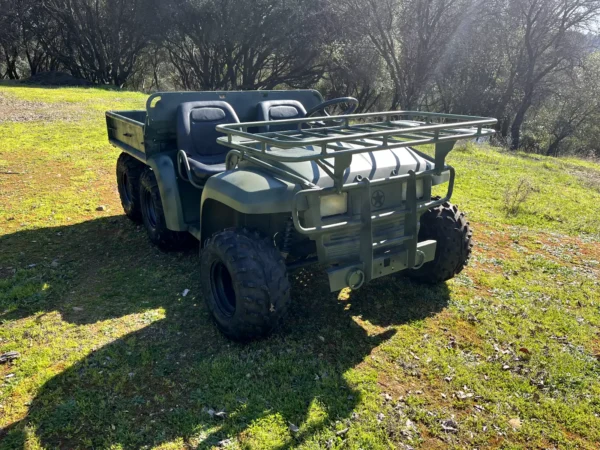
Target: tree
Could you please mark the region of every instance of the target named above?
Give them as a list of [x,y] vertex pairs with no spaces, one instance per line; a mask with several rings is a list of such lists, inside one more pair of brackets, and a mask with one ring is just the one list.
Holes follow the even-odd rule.
[[561,144],[570,138],[579,134],[582,129],[587,129],[591,126],[597,126],[600,115],[600,52],[596,52],[587,58],[583,65],[576,68],[569,77],[565,77],[561,80],[563,88],[553,94],[547,101],[544,109],[550,113],[551,117],[549,121],[549,140],[546,152],[547,156],[559,156]]
[[0,57],[5,70],[0,71],[0,78],[19,79],[20,75],[18,68],[21,41],[20,28],[19,28],[17,11],[12,0],[0,0]]
[[355,15],[357,32],[367,35],[384,61],[393,84],[393,95],[391,101],[391,108],[414,109],[420,105],[432,81],[435,70],[453,35],[460,26],[461,22],[459,15],[466,2],[462,0],[345,0],[342,4],[347,13]]
[[180,85],[187,89],[271,89],[281,85],[296,87],[311,85],[317,82],[323,75],[325,68],[324,63],[328,50],[324,38],[328,19],[327,4],[314,0],[181,0],[174,5],[168,4],[162,5],[173,12],[170,28],[166,34],[166,45],[173,65],[178,72]]
[[154,2],[149,0],[42,0],[39,11],[42,19],[45,23],[40,22],[38,37],[47,52],[64,66],[74,75],[101,84],[111,84],[122,86],[132,74],[138,58],[149,44],[155,28],[156,20]]
[[600,0],[510,0],[508,4],[508,19],[519,32],[515,46],[518,50],[515,72],[520,91],[516,112],[511,127],[511,149],[519,149],[521,130],[527,112],[551,75],[567,70],[575,66],[585,53],[581,43],[581,34],[577,32],[589,24],[600,12]]

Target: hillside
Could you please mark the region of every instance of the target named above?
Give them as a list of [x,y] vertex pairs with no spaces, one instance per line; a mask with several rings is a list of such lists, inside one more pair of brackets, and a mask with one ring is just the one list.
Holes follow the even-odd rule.
[[[549,158],[468,145],[452,151],[447,161],[456,167],[457,179],[454,200],[467,214],[474,229],[475,253],[467,270],[445,285],[430,288],[400,277],[379,279],[362,289],[329,294],[327,282],[320,273],[303,272],[293,277],[293,308],[284,328],[268,339],[242,346],[229,342],[212,326],[199,289],[197,248],[181,253],[164,253],[149,245],[143,230],[126,219],[120,207],[114,175],[118,151],[107,143],[103,111],[110,109],[142,109],[147,95],[99,89],[67,88],[51,89],[0,83],[0,354],[17,350],[21,357],[0,366],[0,448],[253,448],[598,448],[600,444],[600,220],[600,165],[589,161]],[[514,200],[519,186],[529,197],[509,214],[504,206]]]

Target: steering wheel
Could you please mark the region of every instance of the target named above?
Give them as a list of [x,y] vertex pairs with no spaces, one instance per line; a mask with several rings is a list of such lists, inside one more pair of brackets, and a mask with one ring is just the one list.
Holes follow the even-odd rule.
[[348,106],[344,112],[340,115],[348,115],[353,113],[357,108],[359,103],[357,99],[352,97],[339,97],[341,98],[332,99],[321,103],[312,108],[307,112],[305,117],[308,118],[315,116],[329,116],[327,109],[328,107],[339,104],[347,104]]

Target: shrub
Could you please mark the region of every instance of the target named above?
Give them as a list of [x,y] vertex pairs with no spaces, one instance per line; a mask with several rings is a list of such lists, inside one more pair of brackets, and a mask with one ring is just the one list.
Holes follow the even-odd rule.
[[503,209],[507,216],[516,216],[518,213],[521,207],[527,200],[535,190],[534,186],[528,178],[523,177],[518,180],[515,186],[508,185],[504,193],[504,202]]

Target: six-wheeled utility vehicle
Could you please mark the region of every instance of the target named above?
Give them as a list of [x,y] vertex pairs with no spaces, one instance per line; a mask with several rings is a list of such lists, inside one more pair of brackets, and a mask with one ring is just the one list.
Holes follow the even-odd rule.
[[[355,290],[369,280],[401,272],[427,282],[443,282],[461,272],[471,253],[471,230],[462,213],[449,203],[456,173],[444,160],[457,140],[492,135],[495,119],[411,111],[394,111],[354,114],[358,101],[351,97],[325,101],[316,90],[296,90],[288,91],[195,92],[156,93],[148,98],[146,111],[110,111],[106,113],[109,141],[123,150],[116,164],[118,188],[126,216],[143,222],[151,241],[165,250],[190,245],[190,234],[201,242],[200,275],[205,299],[219,329],[230,338],[244,340],[266,335],[279,324],[291,304],[288,272],[317,262],[327,272],[331,291],[349,287]],[[447,183],[447,191],[444,197],[432,197],[432,186]],[[414,147],[430,143],[434,156],[430,156]],[[343,114],[329,115],[329,108],[342,106]]]

